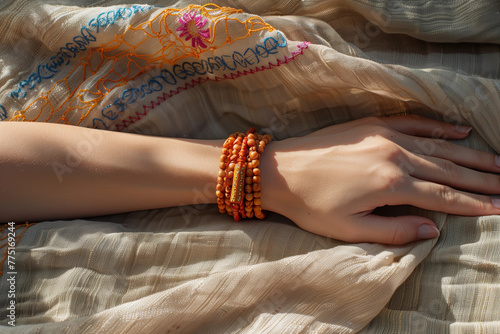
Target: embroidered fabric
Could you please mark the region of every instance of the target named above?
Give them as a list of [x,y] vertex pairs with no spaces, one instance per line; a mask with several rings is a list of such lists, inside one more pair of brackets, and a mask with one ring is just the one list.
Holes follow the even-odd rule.
[[[500,123],[499,8],[495,2],[479,0],[472,2],[353,0],[217,1],[217,5],[194,6],[187,1],[135,1],[138,5],[125,5],[119,0],[18,0],[0,3],[0,118],[4,121],[43,121],[170,137],[222,138],[238,129],[259,128],[277,140],[306,134],[326,126],[362,117],[413,113],[473,125],[473,134],[463,145],[500,152],[498,129]],[[280,216],[271,214],[263,223],[236,224],[218,213],[216,206],[191,206],[82,220],[45,222],[26,228],[16,247],[16,328],[8,326],[9,281],[0,280],[0,322],[5,333],[225,333],[309,333],[498,331],[500,321],[495,302],[500,286],[498,271],[500,250],[498,217],[457,217],[410,208],[397,208],[393,211],[430,216],[441,228],[441,239],[397,247],[367,244],[345,244],[304,232]]]

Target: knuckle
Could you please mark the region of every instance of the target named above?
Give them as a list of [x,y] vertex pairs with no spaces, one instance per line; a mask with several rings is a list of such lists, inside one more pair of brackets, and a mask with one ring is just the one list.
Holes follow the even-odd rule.
[[387,237],[390,244],[395,245],[400,245],[404,244],[410,240],[412,239],[411,233],[410,232],[404,225],[398,224],[393,224],[390,228],[387,233]]
[[387,160],[393,162],[399,161],[403,154],[401,148],[397,145],[390,141],[386,139],[382,139],[378,144],[379,149],[380,151]]
[[362,119],[362,122],[363,120],[365,126],[369,127],[370,130],[372,134],[379,137],[388,138],[393,138],[396,136],[397,132],[388,126],[386,122],[384,122],[382,118],[373,116],[369,116]]
[[443,167],[445,173],[451,180],[455,180],[459,178],[460,177],[460,173],[459,166],[453,162],[445,159]]
[[446,153],[451,152],[453,151],[454,145],[454,144],[448,141],[444,140],[435,140],[436,144],[442,152]]
[[437,189],[437,193],[447,207],[453,207],[457,204],[458,200],[457,192],[452,188],[448,186],[444,186],[442,185]]
[[396,138],[397,137],[397,133],[393,129],[389,128],[384,125],[382,125],[374,127],[374,131],[377,136],[387,139],[391,139],[392,140]]
[[396,168],[385,168],[384,170],[379,172],[378,178],[379,182],[379,189],[384,192],[389,191],[393,191],[400,187],[401,187],[405,184],[406,180],[405,176],[400,169]]
[[477,200],[475,204],[476,204],[475,206],[478,213],[478,214],[482,213],[487,212],[488,208],[489,210],[489,206],[486,202],[479,200]]

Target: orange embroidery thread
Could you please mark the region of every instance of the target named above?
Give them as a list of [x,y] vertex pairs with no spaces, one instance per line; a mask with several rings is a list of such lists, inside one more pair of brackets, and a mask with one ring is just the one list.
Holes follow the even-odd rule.
[[[88,55],[80,58],[79,62],[70,71],[66,77],[55,82],[50,90],[44,92],[24,109],[15,112],[12,121],[36,121],[42,118],[44,122],[53,121],[54,113],[62,111],[62,115],[54,122],[69,124],[69,114],[80,112],[80,118],[72,123],[79,125],[105,98],[109,92],[124,85],[153,68],[160,68],[165,65],[173,65],[182,59],[190,57],[198,58],[203,53],[216,50],[226,45],[245,38],[255,32],[264,30],[273,31],[273,27],[263,21],[260,17],[252,16],[243,21],[229,15],[241,13],[243,11],[211,4],[201,6],[191,5],[183,9],[165,9],[150,20],[134,26],[129,26],[123,34],[115,36],[113,40],[89,51]],[[92,80],[92,76],[97,75],[107,67],[112,67],[94,83],[91,89],[79,88],[87,80]],[[239,28],[232,27],[230,33],[229,22],[239,23]],[[40,111],[31,117],[26,114],[32,109]],[[67,96],[61,102],[57,101],[59,96]],[[193,42],[194,37],[203,43]],[[185,22],[192,17],[194,22]],[[201,29],[197,33],[193,28]],[[140,42],[131,43],[132,39]],[[187,39],[193,33],[193,38]],[[194,21],[197,16],[201,19]]]

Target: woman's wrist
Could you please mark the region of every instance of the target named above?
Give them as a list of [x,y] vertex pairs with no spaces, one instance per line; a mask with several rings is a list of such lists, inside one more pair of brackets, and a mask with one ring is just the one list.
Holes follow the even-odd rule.
[[261,179],[262,201],[262,206],[263,210],[269,211],[285,215],[288,206],[287,204],[290,199],[287,183],[283,173],[287,168],[286,157],[286,153],[281,150],[282,142],[276,141],[267,146],[266,150],[261,157]]

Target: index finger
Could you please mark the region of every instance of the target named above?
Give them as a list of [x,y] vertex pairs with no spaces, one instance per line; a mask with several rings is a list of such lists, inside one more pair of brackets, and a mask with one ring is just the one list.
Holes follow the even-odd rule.
[[440,121],[416,115],[405,115],[401,116],[397,116],[378,118],[382,121],[398,132],[413,136],[437,138],[458,139],[462,139],[466,137],[472,128],[469,126],[452,124],[452,123]]

